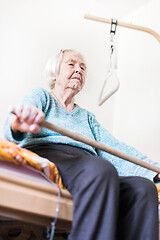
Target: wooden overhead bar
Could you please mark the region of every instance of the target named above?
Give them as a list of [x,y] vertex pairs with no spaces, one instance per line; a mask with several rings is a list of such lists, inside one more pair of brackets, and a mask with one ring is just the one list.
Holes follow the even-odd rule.
[[[150,34],[156,38],[159,43],[160,43],[160,35],[158,33],[151,29],[146,27],[144,27],[137,25],[127,23],[123,22],[117,21],[117,25],[124,27],[133,29],[149,33]],[[112,20],[110,19],[105,18],[101,17],[94,16],[89,14],[85,14],[84,17],[86,19],[97,21],[110,24],[112,23]]]

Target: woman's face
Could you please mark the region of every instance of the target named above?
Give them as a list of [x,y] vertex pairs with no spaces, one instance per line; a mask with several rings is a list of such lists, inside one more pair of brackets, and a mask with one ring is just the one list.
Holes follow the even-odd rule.
[[60,64],[59,71],[58,75],[56,76],[55,83],[55,87],[57,87],[61,89],[62,90],[70,89],[76,92],[77,93],[82,89],[85,83],[86,70],[86,66],[82,57],[78,54],[73,51],[67,51],[63,53],[63,56]]

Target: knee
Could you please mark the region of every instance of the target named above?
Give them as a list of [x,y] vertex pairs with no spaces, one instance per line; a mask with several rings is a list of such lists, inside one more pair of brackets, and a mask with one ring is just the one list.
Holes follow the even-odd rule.
[[158,193],[157,194],[157,189],[154,183],[151,181],[145,178],[141,177],[136,177],[136,185],[135,183],[136,192],[137,192],[139,196],[141,196],[142,199],[145,200],[157,201]]
[[100,157],[92,157],[92,161],[90,162],[86,168],[86,170],[90,176],[95,176],[93,177],[98,179],[100,178],[103,181],[119,181],[119,179],[117,171],[113,165],[111,163]]

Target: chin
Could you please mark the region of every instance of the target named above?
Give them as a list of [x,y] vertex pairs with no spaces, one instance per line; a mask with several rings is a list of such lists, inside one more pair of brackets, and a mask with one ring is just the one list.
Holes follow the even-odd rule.
[[82,90],[79,88],[72,88],[73,91],[77,93],[76,94],[80,92]]
[[80,84],[71,84],[67,87],[69,88],[79,92],[82,88],[80,88],[82,87],[78,85]]

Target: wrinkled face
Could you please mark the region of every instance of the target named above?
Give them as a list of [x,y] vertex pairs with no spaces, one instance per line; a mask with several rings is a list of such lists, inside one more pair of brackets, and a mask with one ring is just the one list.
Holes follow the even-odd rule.
[[70,89],[74,90],[77,94],[83,87],[85,82],[86,70],[86,66],[82,57],[78,54],[73,51],[67,51],[63,53],[63,56],[60,64],[59,71],[58,75],[56,76],[55,83],[55,87],[62,89],[60,90]]

